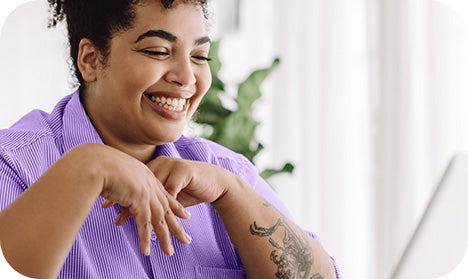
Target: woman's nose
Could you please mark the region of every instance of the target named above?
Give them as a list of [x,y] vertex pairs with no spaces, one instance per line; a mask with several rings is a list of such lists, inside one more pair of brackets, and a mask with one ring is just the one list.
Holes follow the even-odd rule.
[[196,80],[195,75],[190,59],[179,59],[174,61],[165,76],[166,81],[171,83],[175,83],[182,87],[186,87],[195,84]]

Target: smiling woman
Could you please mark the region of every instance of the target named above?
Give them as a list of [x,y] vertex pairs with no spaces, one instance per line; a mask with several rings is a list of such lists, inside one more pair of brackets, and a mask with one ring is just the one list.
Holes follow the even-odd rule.
[[59,101],[51,113],[36,111],[27,114],[10,128],[0,131],[0,239],[5,257],[14,268],[25,275],[37,278],[261,278],[338,278],[332,260],[313,234],[305,231],[293,222],[287,209],[246,158],[206,139],[182,136],[183,132],[211,83],[209,60],[210,37],[207,28],[207,3],[203,0],[149,1],[123,0],[51,1],[51,26],[66,20],[72,62],[78,90]]
[[[101,39],[100,46],[96,46],[91,40],[82,40],[79,44],[76,65],[81,75],[78,79],[82,89],[85,85],[82,99],[86,110],[103,139],[107,144],[123,150],[143,161],[148,161],[153,154],[154,146],[177,140],[192,117],[211,82],[211,76],[207,62],[210,41],[207,32],[202,10],[192,5],[184,5],[161,17],[154,17],[155,10],[163,14],[162,7],[155,7],[152,1],[136,6],[134,27],[113,39],[109,44],[110,50],[105,49],[108,43]],[[169,99],[182,99],[185,103],[182,110],[176,111],[157,104],[152,101],[153,97]],[[135,144],[147,150],[141,155],[142,148],[134,149]],[[99,34],[103,33],[93,29],[93,33]],[[179,23],[178,18],[187,18]],[[101,67],[97,61],[104,61]],[[71,55],[75,54],[72,46]]]

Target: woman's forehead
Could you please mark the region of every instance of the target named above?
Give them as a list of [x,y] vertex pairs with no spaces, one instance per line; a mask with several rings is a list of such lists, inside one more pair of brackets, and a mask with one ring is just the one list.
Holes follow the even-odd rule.
[[[164,8],[159,0],[147,1],[145,5],[140,5],[135,9],[136,15],[132,28],[120,34],[124,36],[136,43],[143,41],[147,38],[155,37],[164,39],[173,38],[167,41],[177,42],[178,40],[195,42],[201,38],[208,38],[207,24],[200,6],[189,3],[187,4],[180,4],[168,9]],[[170,36],[162,36],[162,35],[170,34]]]
[[180,3],[170,8],[164,8],[159,0],[154,0],[152,1],[146,1],[146,4],[138,5],[135,10],[136,15],[134,25],[134,27],[147,28],[162,27],[160,28],[183,29],[189,27],[192,29],[198,28],[205,31],[207,26],[202,7],[192,3]]

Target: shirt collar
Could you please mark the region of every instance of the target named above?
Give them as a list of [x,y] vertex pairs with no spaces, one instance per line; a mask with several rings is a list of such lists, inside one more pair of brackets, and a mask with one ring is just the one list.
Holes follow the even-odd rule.
[[89,143],[104,144],[101,138],[88,117],[80,100],[80,95],[78,90],[72,94],[71,98],[65,108],[63,114],[63,131],[64,153],[67,152],[81,144]]
[[181,158],[181,156],[178,151],[176,145],[177,142],[174,143],[172,142],[162,145],[157,147],[153,156],[153,158],[155,158],[159,156],[164,156],[176,158]]

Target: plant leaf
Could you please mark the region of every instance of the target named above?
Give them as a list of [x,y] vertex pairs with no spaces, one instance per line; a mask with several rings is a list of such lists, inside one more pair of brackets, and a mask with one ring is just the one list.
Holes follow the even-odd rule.
[[213,41],[212,43],[211,41],[210,49],[208,55],[211,59],[210,63],[209,63],[212,76],[217,77],[220,70],[222,66],[222,64],[219,58],[219,53],[220,41]]
[[254,71],[239,85],[238,89],[238,93],[236,101],[240,109],[251,109],[254,102],[261,97],[260,85],[271,72],[278,66],[280,61],[279,58],[275,58],[273,62],[269,67]]
[[260,175],[265,179],[267,179],[272,176],[281,173],[292,173],[294,170],[294,166],[292,163],[288,162],[282,168],[278,169],[268,168],[263,170]]
[[243,154],[251,160],[254,158],[249,154],[252,153],[251,147],[253,142],[255,142],[255,130],[258,125],[258,122],[254,121],[249,114],[246,114],[245,111],[234,111],[220,123],[213,127],[213,135],[209,138],[235,151]]
[[223,106],[222,102],[219,96],[224,93],[225,87],[224,83],[219,79],[218,74],[221,68],[222,64],[219,58],[219,49],[220,41],[215,41],[211,43],[209,55],[208,56],[212,59],[209,64],[212,76],[212,84],[200,103],[198,109],[198,114],[194,121],[201,124],[215,125],[220,122],[229,115],[231,111]]

